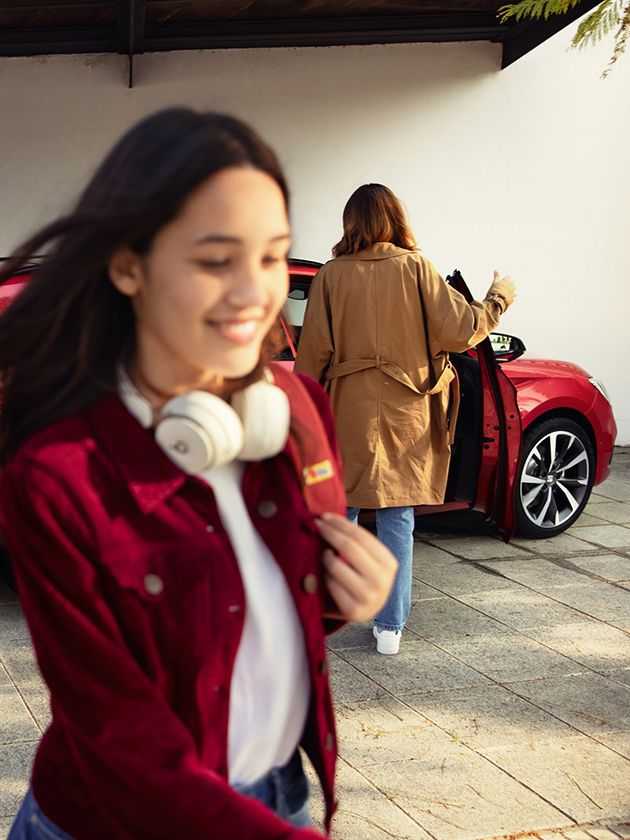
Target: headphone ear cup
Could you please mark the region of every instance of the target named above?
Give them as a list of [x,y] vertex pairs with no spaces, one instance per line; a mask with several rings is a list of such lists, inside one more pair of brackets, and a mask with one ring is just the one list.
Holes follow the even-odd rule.
[[194,391],[170,400],[162,409],[161,418],[155,429],[155,440],[169,458],[187,473],[196,474],[236,459],[243,448],[243,426],[235,410],[221,398],[205,392]]
[[288,398],[284,391],[269,382],[259,381],[236,393],[232,397],[231,405],[240,418],[244,432],[244,442],[239,458],[246,461],[262,460],[277,455],[285,446],[289,435],[290,419],[290,407]]

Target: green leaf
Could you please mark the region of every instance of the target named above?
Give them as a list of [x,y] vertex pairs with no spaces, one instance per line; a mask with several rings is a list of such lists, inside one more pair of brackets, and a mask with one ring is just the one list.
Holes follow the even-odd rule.
[[548,19],[551,14],[564,14],[579,3],[581,0],[520,0],[520,2],[510,4],[500,7],[498,11],[499,20],[503,23],[512,18],[519,21],[525,18],[530,18],[537,19],[541,18]]

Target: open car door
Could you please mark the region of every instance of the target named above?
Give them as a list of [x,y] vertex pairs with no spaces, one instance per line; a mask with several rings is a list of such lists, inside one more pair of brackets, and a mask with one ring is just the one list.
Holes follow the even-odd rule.
[[[501,369],[495,358],[493,347],[489,339],[485,339],[470,353],[476,355],[480,369],[483,405],[480,443],[481,449],[475,499],[484,500],[482,508],[488,521],[493,524],[506,541],[512,536],[515,524],[514,489],[520,455],[522,432],[515,387]],[[445,280],[471,303],[473,298],[460,272],[456,270]]]

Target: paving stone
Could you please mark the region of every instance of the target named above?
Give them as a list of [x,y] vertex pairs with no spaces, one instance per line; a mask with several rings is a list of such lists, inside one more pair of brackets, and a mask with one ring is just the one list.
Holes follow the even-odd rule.
[[582,584],[556,587],[549,587],[544,594],[566,605],[583,612],[587,615],[601,620],[608,623],[630,621],[630,590],[625,589],[605,582],[590,581],[586,586]]
[[466,537],[443,537],[431,539],[431,543],[464,559],[479,560],[486,560],[492,558],[517,557],[527,557],[527,553],[512,542],[507,544],[498,538],[484,536],[470,535]]
[[482,591],[513,588],[515,584],[501,575],[481,565],[475,566],[468,563],[460,563],[455,565],[445,566],[425,566],[414,570],[414,577],[427,584],[435,587],[439,590],[438,594],[444,593],[457,596]]
[[515,693],[529,700],[540,708],[553,714],[583,732],[590,734],[620,730],[630,730],[630,692],[622,686],[600,675],[586,672],[581,674],[512,683],[509,688]]
[[[425,641],[414,638],[411,634],[404,634],[399,654],[395,656],[386,656],[378,654],[375,649],[368,651],[358,648],[339,651],[337,654],[360,671],[381,688],[379,695],[383,693],[383,689],[398,696],[436,690],[462,688],[488,683],[487,678],[471,669],[465,664]],[[370,699],[377,695],[373,693],[362,696],[346,697],[344,701]]]
[[434,545],[423,540],[414,539],[413,558],[414,568],[427,564],[433,567],[440,565],[452,565],[460,562],[460,558],[438,546],[441,537],[435,537],[437,545]]
[[11,603],[17,603],[18,599],[17,595],[10,587],[5,584],[0,580],[0,604]]
[[613,680],[623,683],[630,687],[630,667],[625,667],[627,668],[616,669],[608,671],[602,671],[603,675],[608,677]]
[[430,840],[431,836],[386,796],[379,792],[363,775],[341,760],[337,776],[337,793],[339,801],[339,807],[334,819],[331,840],[406,840]]
[[556,651],[596,671],[623,665],[630,661],[630,636],[621,630],[598,622],[590,621],[575,624],[531,628],[526,631],[527,635]]
[[454,740],[462,742],[476,749],[483,747],[508,745],[521,743],[526,744],[533,740],[575,736],[576,730],[502,686],[487,685],[462,691],[430,692],[422,695],[405,697],[405,702],[449,733]]
[[412,580],[412,603],[415,603],[426,600],[431,600],[437,598],[443,598],[446,596],[442,592],[414,577]]
[[470,840],[551,827],[566,823],[565,816],[472,751],[454,745],[446,749],[440,746],[428,751],[422,758],[366,767],[361,772],[383,793],[423,826],[432,836],[441,840]]
[[561,836],[567,840],[592,840],[591,835],[585,831],[581,829],[564,829]]
[[0,816],[0,840],[5,840],[8,838],[9,832],[14,820],[14,816]]
[[[568,555],[576,552],[592,550],[590,544],[583,539],[584,528],[581,528],[577,534],[562,533],[552,538],[542,539],[514,538],[513,543],[518,546],[539,555],[545,556],[564,555]],[[606,526],[602,521],[601,525]]]
[[0,813],[4,816],[11,816],[16,814],[28,787],[32,762],[37,746],[36,742],[28,743],[14,744],[7,746],[0,746],[0,767],[2,771],[0,775]]
[[336,703],[352,702],[380,697],[387,692],[385,688],[366,676],[350,664],[331,652],[329,655],[330,673],[332,693]]
[[331,650],[336,650],[353,647],[373,647],[375,644],[372,628],[372,622],[367,622],[363,623],[350,623],[338,631],[327,638],[327,647]]
[[440,642],[440,646],[459,659],[493,680],[508,683],[515,680],[526,680],[581,672],[585,670],[583,666],[544,647],[534,640],[517,633],[504,633],[492,637],[487,636],[480,639],[456,640],[446,639]]
[[19,690],[22,697],[41,730],[45,730],[49,724],[51,717],[48,690],[40,674],[29,638],[3,643],[0,658],[13,682]]
[[594,517],[618,524],[630,524],[630,505],[626,503],[606,500],[602,500],[592,507],[590,505],[585,509],[590,513],[591,511]]
[[630,823],[626,822],[620,824],[610,825],[611,830],[618,834],[621,838],[630,838]]
[[[618,619],[613,619],[608,622],[612,625],[620,629],[629,634],[630,634],[630,617],[626,618]],[[628,588],[630,592],[630,585]]]
[[541,593],[546,594],[551,589],[564,586],[588,585],[593,582],[592,578],[581,574],[574,569],[568,568],[540,557],[532,557],[527,560],[513,560],[501,562],[493,561],[484,562],[485,566],[502,574],[507,578]]
[[16,602],[0,603],[0,643],[17,639],[29,638],[28,628],[24,619],[20,605]]
[[583,823],[621,816],[628,812],[628,779],[630,775],[630,761],[621,757],[604,746],[584,736],[556,740],[540,741],[530,744],[524,750],[521,745],[483,749],[479,751],[507,772],[521,781],[578,823]]
[[610,478],[597,487],[596,495],[608,499],[622,502],[626,502],[630,501],[630,483],[616,478]]
[[603,827],[588,827],[587,831],[590,836],[596,840],[618,840],[619,836],[611,831],[610,829]]
[[32,716],[17,690],[12,684],[2,684],[0,688],[0,745],[14,744],[26,741],[38,739],[41,733],[34,721]]
[[381,699],[342,705],[337,704],[337,727],[341,754],[350,765],[359,769],[370,765],[421,757],[436,741],[448,745],[451,740],[448,735],[408,706],[393,698]]
[[514,589],[515,584],[510,581],[510,589],[489,592],[483,591],[467,595],[463,594],[458,597],[471,606],[515,629],[522,629],[567,624],[582,623],[589,619],[584,614],[561,604],[546,596],[522,586]]
[[625,731],[609,732],[600,732],[594,735],[595,740],[630,760],[630,731],[626,730]]
[[608,548],[623,548],[630,547],[630,528],[623,525],[615,524],[603,524],[596,526],[588,526],[580,529],[580,538],[596,545]]
[[630,558],[619,554],[608,554],[583,557],[572,557],[570,561],[572,565],[583,568],[587,572],[593,573],[609,581],[630,581]]
[[[570,527],[566,533],[572,534],[578,528],[590,525],[600,525],[607,521],[606,517],[601,515],[597,515],[599,511],[595,508],[588,511],[590,512],[583,511],[575,523]],[[577,532],[573,534],[573,535],[579,538],[579,533]]]
[[507,628],[480,612],[450,598],[437,600],[425,601],[412,612],[407,623],[407,629],[412,631],[422,638],[442,643],[445,639],[475,637],[488,637],[508,632]]
[[34,682],[41,682],[42,680],[35,658],[30,638],[4,642],[0,654],[0,659],[15,683],[19,685]]

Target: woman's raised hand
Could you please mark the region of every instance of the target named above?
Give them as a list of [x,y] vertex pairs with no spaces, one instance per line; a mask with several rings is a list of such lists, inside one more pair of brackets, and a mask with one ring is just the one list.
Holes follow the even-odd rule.
[[394,580],[398,564],[391,552],[377,538],[364,528],[351,523],[342,515],[327,513],[316,521],[322,537],[331,547],[324,552],[325,575],[327,587],[343,618],[352,621],[367,621],[377,614],[386,602]]

